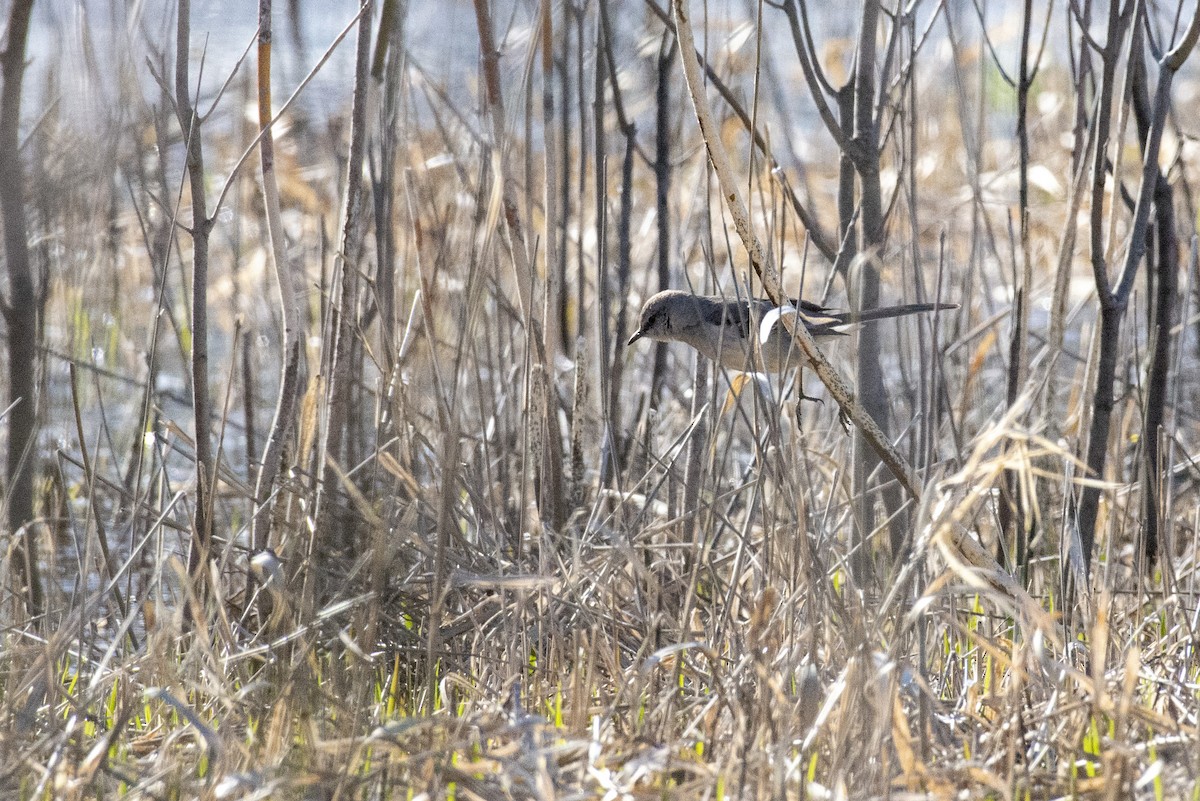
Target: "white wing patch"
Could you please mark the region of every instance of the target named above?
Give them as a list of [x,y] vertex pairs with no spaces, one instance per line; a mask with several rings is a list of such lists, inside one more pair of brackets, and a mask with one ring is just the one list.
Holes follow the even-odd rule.
[[762,345],[767,344],[772,335],[773,328],[777,322],[781,321],[784,315],[789,315],[793,316],[797,315],[797,310],[791,303],[784,306],[773,308],[764,315],[759,327],[759,340]]

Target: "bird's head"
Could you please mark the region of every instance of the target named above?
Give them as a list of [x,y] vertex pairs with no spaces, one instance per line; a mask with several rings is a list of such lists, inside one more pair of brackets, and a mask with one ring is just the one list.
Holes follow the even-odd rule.
[[695,308],[697,299],[693,296],[679,290],[666,290],[656,294],[646,301],[640,313],[638,328],[626,344],[630,345],[643,338],[656,341],[671,341],[679,338],[679,334],[695,322],[698,314]]

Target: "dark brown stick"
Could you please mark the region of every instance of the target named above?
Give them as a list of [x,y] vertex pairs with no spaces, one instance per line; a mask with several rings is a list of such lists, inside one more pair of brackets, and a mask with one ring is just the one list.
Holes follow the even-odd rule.
[[202,146],[202,119],[193,107],[190,94],[190,0],[179,0],[176,45],[175,100],[178,121],[186,142],[186,164],[193,212],[191,230],[193,249],[191,312],[192,343],[191,364],[197,488],[193,526],[193,545],[189,557],[189,570],[197,586],[198,597],[203,597],[202,587],[206,573],[200,567],[215,554],[210,553],[212,498],[212,483],[214,475],[213,454],[209,426],[211,407],[208,383],[208,309],[207,300],[209,237],[214,223],[207,213],[204,164]]
[[[1127,306],[1138,267],[1146,249],[1149,216],[1158,182],[1158,155],[1170,100],[1170,91],[1174,76],[1193,49],[1200,32],[1200,10],[1198,6],[1185,33],[1177,45],[1159,61],[1159,73],[1153,101],[1150,131],[1144,148],[1141,184],[1129,230],[1126,254],[1115,284],[1110,279],[1104,254],[1102,233],[1107,131],[1097,141],[1093,171],[1092,252],[1093,274],[1101,304],[1100,342],[1093,401],[1093,419],[1088,435],[1086,461],[1089,478],[1103,479],[1114,403],[1113,393],[1120,348],[1120,324]],[[1105,80],[1102,86],[1101,112],[1111,109],[1111,84],[1125,26],[1133,13],[1133,2],[1120,9],[1117,0],[1111,0],[1109,35],[1103,54]],[[1076,517],[1085,570],[1089,570],[1095,541],[1100,493],[1099,486],[1087,485],[1081,490]],[[1134,24],[1147,24],[1143,16]],[[1102,117],[1099,123],[1107,128],[1106,118]]]
[[9,12],[7,45],[0,59],[4,86],[0,98],[0,213],[3,219],[5,259],[9,279],[8,294],[2,301],[7,330],[9,388],[4,408],[12,407],[7,416],[8,435],[7,468],[7,522],[10,535],[17,539],[14,557],[22,587],[14,589],[27,600],[29,615],[36,617],[43,611],[44,601],[40,575],[33,514],[34,449],[36,441],[37,411],[35,388],[36,353],[40,344],[38,319],[39,303],[29,255],[22,162],[19,141],[21,97],[33,0],[15,0]]

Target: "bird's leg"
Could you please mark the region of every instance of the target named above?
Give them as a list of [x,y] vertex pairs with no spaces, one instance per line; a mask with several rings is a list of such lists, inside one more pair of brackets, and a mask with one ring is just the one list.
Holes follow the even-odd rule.
[[824,399],[819,397],[809,396],[805,394],[802,390],[797,389],[798,398],[796,404],[796,414],[797,426],[800,426],[802,418],[802,405],[804,401],[816,402],[823,405]]
[[[802,411],[802,403],[805,401],[813,401],[823,405],[825,399],[818,397],[808,396],[803,391],[803,379],[802,381],[803,368],[797,369],[796,380],[796,392],[798,397],[796,405],[796,413],[797,427],[800,428]],[[845,409],[839,405],[838,412],[838,419],[844,431],[848,434],[850,433],[850,418]]]
[[809,401],[816,402],[823,405],[824,399],[819,397],[809,396],[804,393],[803,388],[803,367],[797,369],[795,377],[795,391],[797,395],[796,407],[795,411],[797,428],[802,428],[802,405],[804,401]]

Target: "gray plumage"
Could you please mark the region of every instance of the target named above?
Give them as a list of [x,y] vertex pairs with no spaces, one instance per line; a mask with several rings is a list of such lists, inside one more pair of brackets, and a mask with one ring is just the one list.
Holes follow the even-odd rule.
[[[666,342],[678,341],[690,345],[708,358],[734,370],[762,370],[777,372],[800,363],[799,355],[782,323],[776,322],[767,343],[758,346],[759,321],[776,306],[769,300],[726,299],[720,296],[700,296],[676,290],[667,290],[654,295],[643,305],[638,329],[628,341],[629,346],[641,338]],[[799,320],[803,321],[811,335],[817,338],[844,335],[841,326],[926,312],[958,308],[951,304],[911,304],[875,309],[860,313],[832,311],[809,301],[794,301]]]

